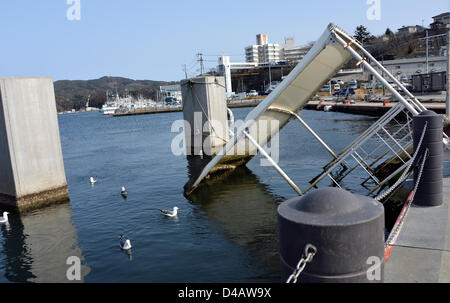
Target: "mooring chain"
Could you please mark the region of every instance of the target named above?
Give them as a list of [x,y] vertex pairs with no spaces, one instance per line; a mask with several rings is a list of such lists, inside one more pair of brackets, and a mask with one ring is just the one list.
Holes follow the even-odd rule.
[[415,195],[421,180],[422,175],[426,160],[427,160],[429,152],[429,151],[428,147],[424,152],[423,158],[418,175],[417,180],[415,184],[411,198],[406,207],[406,208],[399,221],[399,223],[391,233],[388,238],[385,244],[385,246],[387,246],[392,245],[393,241],[397,237],[404,220],[414,200]]
[[311,262],[317,252],[317,248],[313,245],[311,244],[307,244],[304,249],[304,251],[302,257],[299,261],[296,268],[292,274],[290,276],[286,282],[287,283],[297,283],[298,278],[305,268],[307,264]]
[[427,127],[428,122],[425,122],[424,128],[418,145],[414,154],[412,158],[409,160],[410,162],[408,166],[404,171],[402,175],[387,191],[382,193],[375,198],[375,200],[380,201],[390,194],[393,190],[394,190],[408,177],[410,170],[418,155],[418,153],[422,144]]

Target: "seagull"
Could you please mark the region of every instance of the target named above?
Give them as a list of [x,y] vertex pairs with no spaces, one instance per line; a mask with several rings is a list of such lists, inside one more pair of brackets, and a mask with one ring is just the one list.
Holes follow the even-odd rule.
[[8,221],[8,216],[9,212],[3,212],[3,217],[0,217],[0,223],[7,223]]
[[125,188],[126,187],[122,187],[121,194],[124,198],[127,198],[127,192]]
[[173,210],[174,211],[166,210],[162,210],[160,209],[161,212],[165,215],[169,217],[173,217],[177,216],[177,213],[179,209],[178,207],[174,207]]
[[97,177],[93,178],[95,177],[90,177],[90,183],[93,184],[97,183]]
[[126,250],[130,250],[132,248],[130,240],[125,238],[123,235],[120,235],[119,240],[120,238],[120,245],[121,249]]

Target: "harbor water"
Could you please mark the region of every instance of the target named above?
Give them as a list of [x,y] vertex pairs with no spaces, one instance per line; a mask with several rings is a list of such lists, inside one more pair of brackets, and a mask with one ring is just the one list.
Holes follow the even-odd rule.
[[[272,167],[260,165],[261,156],[257,156],[245,167],[238,169],[212,187],[208,187],[188,200],[183,194],[183,186],[188,180],[187,157],[172,155],[171,142],[178,133],[171,133],[172,122],[183,118],[181,112],[113,118],[104,116],[97,112],[58,115],[65,167],[71,202],[31,212],[21,216],[12,213],[9,224],[1,226],[0,253],[0,282],[67,282],[68,257],[75,256],[81,259],[83,282],[280,282],[277,231],[277,205],[297,195]],[[332,158],[299,123],[292,121],[280,133],[280,165],[297,184],[304,188]],[[300,115],[337,153],[372,124],[377,118],[339,113],[304,110]],[[133,247],[129,255],[119,248],[120,233],[130,239]],[[167,218],[157,209],[171,209],[177,205],[180,209],[178,218]],[[252,108],[233,109],[236,119],[244,119]],[[128,190],[128,198],[124,199],[120,194],[122,185]],[[92,176],[98,176],[98,182],[91,186],[88,179]]]

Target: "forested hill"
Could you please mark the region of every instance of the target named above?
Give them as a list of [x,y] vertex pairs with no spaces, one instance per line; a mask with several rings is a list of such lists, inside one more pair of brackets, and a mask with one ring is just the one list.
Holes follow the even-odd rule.
[[58,111],[67,111],[73,108],[77,110],[81,108],[84,108],[89,95],[90,95],[90,106],[100,108],[106,100],[106,91],[109,90],[112,94],[118,91],[120,95],[124,94],[126,90],[132,95],[137,96],[142,94],[146,98],[156,99],[156,92],[159,88],[159,86],[177,84],[178,82],[157,81],[147,80],[136,80],[119,77],[101,77],[103,78],[92,80],[62,80],[54,82],[57,108]]

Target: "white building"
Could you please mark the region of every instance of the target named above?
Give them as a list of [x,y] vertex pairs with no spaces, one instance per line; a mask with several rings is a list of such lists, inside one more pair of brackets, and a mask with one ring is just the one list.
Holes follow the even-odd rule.
[[283,59],[289,62],[298,62],[303,59],[303,58],[311,48],[311,46],[295,46],[294,37],[286,37],[285,39],[285,43],[283,46]]
[[257,45],[252,45],[245,48],[245,52],[246,62],[250,62],[257,63],[259,62],[259,51],[258,53],[259,46]]
[[259,63],[263,63],[276,62],[284,60],[283,51],[283,47],[279,44],[275,44],[269,43],[259,47],[258,50]]
[[398,33],[402,35],[412,34],[421,32],[425,31],[425,28],[421,26],[417,25],[413,26],[403,26],[403,27],[398,29]]
[[[427,73],[427,62],[426,57],[421,57],[417,58],[412,58],[389,60],[381,62],[388,71],[399,79],[406,79],[411,80],[412,76],[418,74],[423,74]],[[442,56],[431,56],[428,60],[428,73],[437,72],[441,72],[446,71],[447,67],[447,58]],[[375,66],[374,66],[381,75],[382,72]]]
[[258,34],[256,37],[257,44],[249,46],[245,48],[245,52],[246,62],[256,63],[261,64],[265,64],[273,62],[286,61],[295,63],[300,61],[306,54],[310,50],[311,46],[295,46],[294,37],[285,37],[285,44],[280,44],[268,43],[268,38],[267,34]]
[[284,60],[283,54],[283,50],[282,46],[278,44],[268,43],[268,34],[256,34],[256,40],[257,44],[246,47],[245,50],[246,62],[255,63],[261,63],[276,62]]

